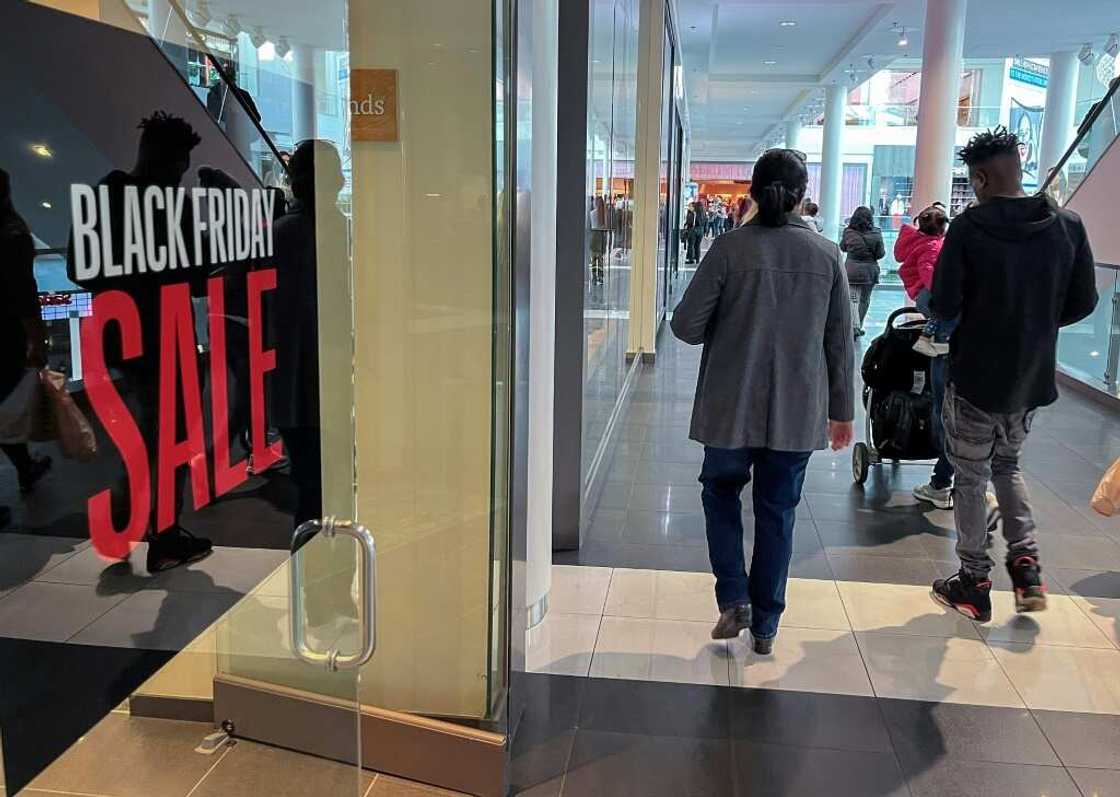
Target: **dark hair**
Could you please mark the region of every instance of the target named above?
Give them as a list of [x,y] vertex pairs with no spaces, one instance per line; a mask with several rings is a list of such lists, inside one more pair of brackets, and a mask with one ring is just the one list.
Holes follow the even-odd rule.
[[307,139],[298,144],[289,161],[289,180],[294,197],[312,208],[314,208],[316,179],[317,175],[324,180],[331,178],[337,183],[333,188],[340,191],[343,183],[341,160],[337,150],[330,142],[318,139]]
[[811,200],[806,200],[803,205],[804,213],[811,217],[815,217],[819,212],[819,205]]
[[942,203],[936,202],[918,216],[917,220],[919,230],[926,235],[939,236],[944,234],[949,222],[947,214]]
[[804,159],[792,150],[776,149],[765,152],[754,165],[750,195],[758,204],[758,218],[761,224],[772,227],[783,226],[787,221],[786,217],[803,199],[808,181],[808,175]]
[[966,165],[971,166],[984,163],[996,157],[1014,155],[1017,159],[1019,155],[1020,140],[1017,135],[1009,131],[1006,127],[1002,125],[973,136],[960,151],[959,158]]
[[169,114],[163,111],[156,111],[151,116],[141,120],[138,126],[141,130],[140,147],[153,160],[178,161],[187,159],[194,148],[201,143],[201,139],[190,124],[180,117]]
[[871,231],[874,227],[874,216],[872,211],[869,207],[863,206],[859,206],[853,211],[848,224],[849,228],[862,232],[866,232]]
[[16,210],[12,198],[10,175],[4,170],[0,168],[0,235],[22,235],[30,233],[29,227]]

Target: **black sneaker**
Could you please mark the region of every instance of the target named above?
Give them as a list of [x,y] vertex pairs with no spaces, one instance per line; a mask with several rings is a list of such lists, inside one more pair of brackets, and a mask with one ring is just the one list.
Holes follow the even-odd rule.
[[202,560],[212,553],[212,544],[209,539],[196,537],[182,528],[173,527],[149,540],[147,559],[147,571],[152,574]]
[[940,579],[934,582],[932,593],[935,600],[978,622],[988,622],[991,618],[991,588],[993,583],[989,580],[978,581],[972,576],[963,570],[946,579]]
[[1021,555],[1007,562],[1007,566],[1014,588],[1016,607],[1017,612],[1035,612],[1044,611],[1047,607],[1047,588],[1041,574],[1041,569],[1036,557],[1028,555]]
[[52,460],[48,455],[37,459],[33,459],[25,471],[20,473],[18,479],[21,492],[25,494],[31,492],[37,484],[50,470],[52,466]]

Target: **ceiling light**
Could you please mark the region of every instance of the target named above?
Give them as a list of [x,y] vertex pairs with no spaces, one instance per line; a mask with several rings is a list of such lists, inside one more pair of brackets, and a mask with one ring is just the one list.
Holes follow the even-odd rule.
[[45,209],[50,209],[53,207],[51,202],[45,200],[40,203],[40,205]]
[[1092,46],[1090,43],[1086,42],[1082,47],[1078,54],[1078,58],[1081,63],[1086,66],[1090,66],[1092,64],[1094,57]]
[[900,47],[906,47],[909,43],[907,32],[907,28],[896,21],[890,28],[891,32],[898,35],[897,45]]
[[45,144],[38,143],[31,145],[31,151],[38,156],[44,158],[53,158],[53,151]]
[[286,57],[291,50],[290,43],[286,37],[280,37],[275,45],[276,55],[282,59]]
[[787,28],[791,28],[796,26],[797,22],[793,20],[781,20],[779,23],[780,27]]
[[260,49],[268,40],[263,28],[260,26],[255,26],[250,35],[250,40],[255,48]]
[[767,66],[772,66],[776,65],[776,61],[772,59],[767,59],[762,61],[763,64]]
[[1105,52],[1114,59],[1120,56],[1120,35],[1114,32],[1110,35],[1104,48]]

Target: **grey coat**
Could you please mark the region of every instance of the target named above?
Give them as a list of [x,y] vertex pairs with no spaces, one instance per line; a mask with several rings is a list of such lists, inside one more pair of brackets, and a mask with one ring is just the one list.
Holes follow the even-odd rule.
[[671,325],[674,334],[688,344],[704,344],[689,437],[710,447],[727,448],[759,447],[783,451],[808,451],[827,447],[827,420],[851,421],[854,415],[853,344],[849,289],[838,246],[815,232],[806,222],[792,213],[784,227],[767,227],[754,220],[714,241],[673,315]]

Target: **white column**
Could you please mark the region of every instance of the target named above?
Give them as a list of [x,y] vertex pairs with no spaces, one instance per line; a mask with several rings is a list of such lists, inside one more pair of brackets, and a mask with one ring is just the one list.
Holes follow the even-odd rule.
[[315,50],[304,44],[292,44],[292,61],[290,69],[292,84],[292,134],[293,144],[306,139],[314,138],[317,131],[314,64]]
[[963,62],[963,42],[967,0],[928,0],[923,35],[923,54],[915,158],[915,173],[911,207],[915,212],[935,201],[950,203],[961,73]]
[[785,127],[785,147],[789,149],[799,149],[799,141],[802,128],[802,124],[799,118],[795,117],[787,121]]
[[558,0],[534,0],[532,24],[532,86],[531,241],[530,290],[528,476],[526,564],[526,607],[531,625],[544,618],[551,587],[555,348],[556,278],[558,64]]
[[1038,181],[1040,186],[1045,181],[1049,172],[1059,161],[1073,139],[1075,121],[1077,86],[1079,71],[1079,64],[1075,51],[1051,53],[1049,67],[1049,75],[1040,144]]
[[824,227],[824,235],[831,240],[839,240],[841,216],[841,196],[843,149],[843,138],[847,87],[841,83],[826,87],[823,139],[819,198],[820,214]]

